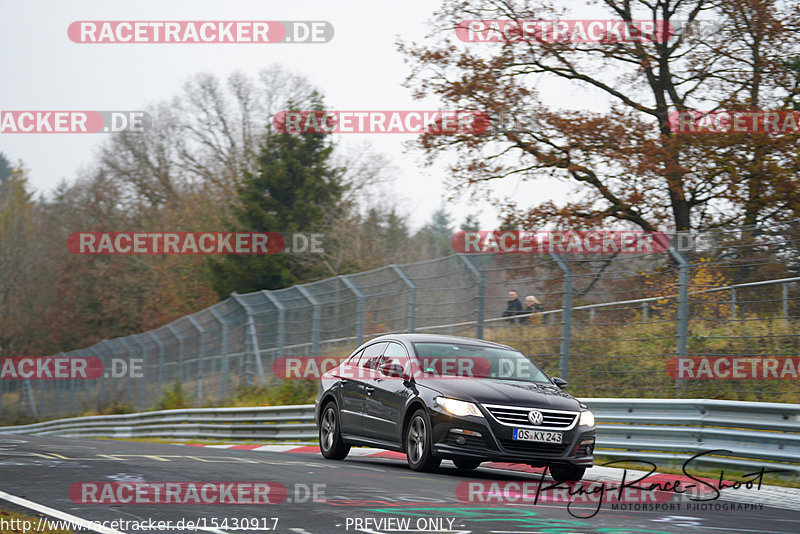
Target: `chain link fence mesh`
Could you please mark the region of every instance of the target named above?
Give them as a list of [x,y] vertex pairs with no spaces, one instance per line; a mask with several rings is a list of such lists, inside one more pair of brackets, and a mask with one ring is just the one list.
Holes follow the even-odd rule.
[[[93,380],[0,379],[0,416],[4,422],[54,418],[87,413],[153,409],[179,385],[192,407],[226,405],[248,387],[270,387],[279,383],[274,367],[281,358],[304,356],[343,358],[359,343],[383,333],[413,331],[478,337],[511,345],[528,355],[548,373],[570,380],[569,391],[579,396],[718,398],[763,401],[800,402],[796,368],[784,368],[787,358],[800,357],[800,253],[800,224],[796,221],[782,224],[671,235],[673,249],[660,254],[459,254],[433,260],[386,267],[277,290],[235,295],[213,306],[152,331],[106,341],[60,355],[70,358],[99,358],[105,375]],[[761,371],[767,360],[779,360],[777,371],[789,379],[708,379],[694,366],[688,377],[677,378],[667,370],[690,360],[722,356],[746,358]],[[503,318],[510,290],[515,290],[524,303],[526,296],[535,296],[542,308],[526,314]]]

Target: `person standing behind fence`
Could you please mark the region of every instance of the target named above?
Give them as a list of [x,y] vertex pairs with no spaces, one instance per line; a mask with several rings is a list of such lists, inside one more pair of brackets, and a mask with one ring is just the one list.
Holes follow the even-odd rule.
[[[543,312],[544,308],[538,298],[532,295],[530,295],[525,297],[525,307],[524,309],[525,313],[530,313]],[[535,317],[531,315],[528,319],[528,324],[535,324]],[[546,319],[545,315],[541,315],[541,321],[543,325]]]
[[[524,313],[523,308],[522,302],[518,299],[518,293],[514,290],[510,290],[508,294],[510,299],[507,302],[507,306],[506,310],[502,314],[503,317],[510,317]],[[525,320],[520,318],[518,319],[511,319],[510,322],[519,324]]]

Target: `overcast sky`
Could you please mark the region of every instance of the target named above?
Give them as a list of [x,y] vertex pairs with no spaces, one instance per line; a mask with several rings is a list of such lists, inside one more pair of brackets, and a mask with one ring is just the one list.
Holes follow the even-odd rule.
[[[398,36],[407,41],[423,39],[438,1],[432,0],[375,1],[259,0],[160,0],[114,1],[107,0],[27,1],[0,0],[0,110],[136,110],[179,93],[184,82],[197,72],[210,72],[222,78],[237,70],[252,75],[275,62],[302,74],[323,91],[328,108],[346,110],[424,110],[441,108],[437,101],[415,102],[402,84],[409,71],[395,45]],[[336,36],[327,44],[79,44],[69,41],[67,27],[76,20],[325,20],[333,24]],[[91,163],[105,134],[0,134],[0,149],[13,161],[22,160],[30,171],[31,182],[38,192],[49,192],[61,179],[73,180],[79,167]],[[415,228],[425,223],[446,197],[444,165],[423,168],[419,151],[404,152],[403,143],[410,135],[348,135],[341,136],[342,143],[360,143],[366,138],[398,168],[393,186]],[[562,200],[570,189],[551,180],[529,185],[512,178],[495,187],[498,195],[512,195],[527,206],[548,199]],[[482,227],[492,229],[498,220],[489,205],[463,200],[445,205],[458,224],[470,213],[480,212]],[[552,85],[538,89],[563,101],[565,108],[580,95],[579,89]]]

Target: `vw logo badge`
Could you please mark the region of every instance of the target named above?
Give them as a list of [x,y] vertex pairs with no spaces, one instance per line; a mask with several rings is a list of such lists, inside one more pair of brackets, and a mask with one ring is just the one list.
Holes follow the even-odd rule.
[[540,425],[543,421],[543,414],[539,411],[533,410],[528,413],[528,419],[532,425]]

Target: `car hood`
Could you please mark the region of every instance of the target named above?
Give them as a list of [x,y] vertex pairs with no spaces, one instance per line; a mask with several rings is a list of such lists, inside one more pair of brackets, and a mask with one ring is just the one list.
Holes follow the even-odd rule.
[[440,379],[419,379],[418,384],[432,389],[447,397],[484,404],[498,404],[512,406],[531,407],[575,411],[581,411],[581,405],[578,400],[554,385],[543,384],[519,381],[495,380],[489,378],[475,379]]

